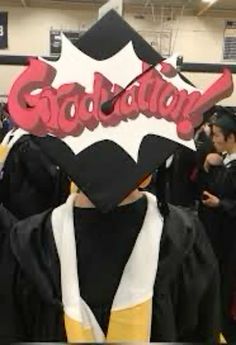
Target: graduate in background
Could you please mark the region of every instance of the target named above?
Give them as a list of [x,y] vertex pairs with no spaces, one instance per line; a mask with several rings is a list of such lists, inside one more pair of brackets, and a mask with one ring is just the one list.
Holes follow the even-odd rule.
[[54,164],[33,140],[33,136],[20,129],[15,129],[8,132],[0,146],[1,171],[0,188],[0,200],[4,207],[8,209],[17,219],[22,219],[35,214],[40,213],[47,209],[56,207],[65,202],[69,194],[70,188],[70,181],[66,174],[62,172],[60,168]]
[[195,211],[199,197],[199,191],[201,183],[201,172],[207,154],[215,151],[210,134],[210,128],[208,124],[209,119],[213,114],[215,107],[212,107],[211,109],[203,114],[203,124],[195,131],[194,140],[196,147],[196,152],[180,145],[174,154],[166,161],[165,165],[160,168],[155,175],[155,179],[152,185],[152,191],[154,191],[153,185],[156,183],[156,192],[160,193],[164,184],[164,192],[166,196],[166,200],[170,203],[174,205],[183,207],[191,211]]
[[[226,70],[209,92],[201,93],[185,82],[177,73],[172,60],[163,62],[162,57],[156,52],[128,25],[113,10],[99,21],[78,41],[78,50],[63,36],[62,57],[56,63],[40,60],[31,60],[30,64],[13,85],[9,98],[10,115],[18,125],[40,136],[49,134],[41,140],[34,136],[35,143],[59,166],[64,170],[79,189],[80,193],[72,194],[62,206],[19,222],[10,233],[7,264],[0,268],[1,281],[7,282],[8,289],[0,289],[1,302],[0,337],[20,341],[117,342],[147,341],[215,342],[219,329],[219,282],[217,262],[210,245],[198,220],[176,207],[167,205],[161,195],[157,198],[151,194],[140,192],[139,187],[146,188],[150,180],[149,176],[171,156],[180,144],[193,149],[194,125],[201,121],[201,113],[216,100],[232,92],[232,77]],[[199,106],[190,108],[192,96],[199,101]],[[39,84],[41,93],[35,94],[32,87],[38,89]],[[181,109],[183,97],[186,108]],[[174,96],[170,97],[170,90],[174,91]]]
[[235,301],[236,281],[236,258],[235,254],[236,248],[236,150],[236,114],[225,108],[219,107],[212,121],[212,138],[215,148],[218,153],[211,153],[206,158],[204,166],[205,170],[202,197],[202,204],[200,208],[199,215],[205,227],[219,261],[220,266],[222,286],[223,314],[223,329],[226,340],[231,343],[236,341],[236,305]]

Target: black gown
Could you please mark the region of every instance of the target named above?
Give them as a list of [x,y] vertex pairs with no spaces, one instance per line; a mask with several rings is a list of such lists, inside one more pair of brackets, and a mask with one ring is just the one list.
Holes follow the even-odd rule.
[[220,199],[220,205],[216,208],[210,208],[201,204],[199,210],[199,216],[205,226],[208,235],[212,244],[214,250],[219,262],[221,277],[223,308],[223,328],[226,338],[231,342],[236,340],[236,320],[233,320],[231,315],[232,299],[236,291],[236,160],[233,160],[225,166],[224,165],[210,168],[209,173],[202,174],[202,191],[206,190]]
[[[183,211],[171,206],[170,213],[165,221],[161,242],[158,270],[154,290],[151,341],[202,341],[213,342],[218,331],[219,313],[218,307],[219,292],[218,268],[214,255],[198,221]],[[0,285],[0,303],[1,307],[0,320],[0,341],[48,342],[62,342],[66,341],[61,300],[60,268],[52,231],[50,216],[52,212],[48,211],[32,217],[18,223],[11,232],[11,236],[5,236],[5,254],[3,262],[0,268],[0,280],[7,283]],[[119,207],[107,214],[102,214],[95,209],[87,209],[75,208],[74,214],[75,233],[80,264],[78,268],[80,280],[81,296],[91,308],[101,327],[106,333],[112,299],[118,286],[121,275],[139,232],[146,212],[147,201],[145,196],[132,204]]]
[[171,166],[166,170],[166,194],[168,202],[174,205],[186,207],[193,207],[197,198],[196,193],[196,185],[193,176],[196,166],[196,152],[182,146],[180,146],[176,152],[175,152]]
[[0,181],[0,200],[7,209],[19,220],[55,207],[65,202],[69,194],[70,186],[70,182],[66,174],[54,164],[46,156],[34,142],[31,135],[24,135],[16,142],[10,151],[5,162],[2,175]]

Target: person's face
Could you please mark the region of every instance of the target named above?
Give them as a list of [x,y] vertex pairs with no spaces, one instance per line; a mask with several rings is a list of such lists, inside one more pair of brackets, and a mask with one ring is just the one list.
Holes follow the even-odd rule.
[[214,125],[213,124],[212,131],[212,137],[213,143],[218,153],[219,152],[231,152],[235,145],[235,138],[233,134],[231,134],[227,137],[226,141],[221,129],[221,128]]
[[222,132],[220,127],[213,125],[212,128],[212,140],[215,147],[218,153],[222,152],[227,151],[227,143]]

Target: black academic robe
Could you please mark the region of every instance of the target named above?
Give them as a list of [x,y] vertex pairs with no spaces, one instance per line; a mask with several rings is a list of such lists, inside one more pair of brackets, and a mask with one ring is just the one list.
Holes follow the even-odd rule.
[[156,190],[157,194],[161,191],[162,185],[165,185],[165,197],[168,202],[176,206],[191,207],[195,207],[196,202],[199,198],[199,185],[201,178],[201,169],[205,160],[206,155],[214,150],[211,138],[203,131],[199,135],[195,142],[198,151],[193,151],[188,148],[181,146],[175,151],[171,165],[167,168],[163,166],[156,172],[156,182],[157,186]]
[[51,162],[33,141],[31,135],[24,135],[16,142],[10,151],[5,162],[0,182],[0,200],[7,209],[19,219],[22,219],[35,214],[43,212],[49,208],[56,207],[65,202],[69,193],[70,183],[68,177],[56,165]]
[[[213,342],[218,330],[219,312],[218,308],[219,292],[218,267],[210,246],[198,221],[193,217],[175,207],[170,206],[170,213],[165,220],[162,236],[158,268],[154,290],[151,341],[202,341]],[[11,236],[5,236],[5,254],[0,267],[1,281],[6,281],[5,285],[0,285],[0,337],[0,341],[59,342],[66,341],[61,300],[60,268],[51,226],[51,212],[47,211],[40,215],[36,215],[17,224],[11,232]],[[74,211],[75,236],[78,231],[80,240],[76,244],[79,251],[79,271],[81,295],[90,306],[103,330],[107,328],[107,324],[109,317],[110,300],[116,288],[125,263],[142,224],[146,211],[146,198],[142,198],[135,203],[117,208],[107,216],[99,214],[97,210],[80,209]],[[104,275],[100,275],[100,282],[96,277],[96,273],[103,267]],[[125,231],[118,227],[123,224],[129,224]],[[90,259],[83,262],[82,257],[89,258],[90,253],[94,253]],[[113,260],[103,260],[104,257],[111,257]],[[105,275],[110,269],[111,275]],[[93,251],[88,249],[93,245]],[[102,292],[106,288],[106,295]],[[113,258],[117,257],[115,264]],[[108,227],[108,223],[113,226]]]
[[209,173],[203,173],[202,186],[202,191],[206,190],[220,198],[220,205],[216,208],[210,208],[200,204],[199,211],[199,215],[205,227],[212,244],[220,265],[223,305],[223,310],[224,316],[223,321],[225,334],[229,341],[236,341],[236,321],[231,318],[232,299],[236,289],[236,159],[225,165],[210,168]]
[[191,207],[195,205],[196,197],[196,186],[194,178],[194,174],[196,167],[196,152],[193,151],[185,147],[180,146],[173,156],[173,160],[170,166],[166,171],[166,195],[168,202],[174,205],[186,207]]

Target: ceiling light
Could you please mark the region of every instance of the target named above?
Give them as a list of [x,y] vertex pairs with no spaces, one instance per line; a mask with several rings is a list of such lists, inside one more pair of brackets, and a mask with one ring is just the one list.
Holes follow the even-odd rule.
[[219,0],[202,0],[202,2],[210,4],[213,4]]

